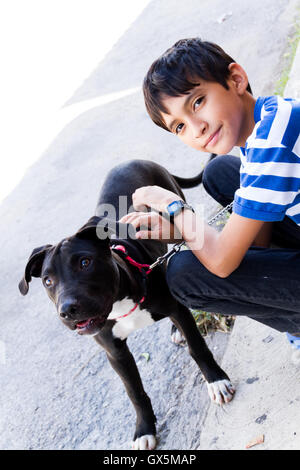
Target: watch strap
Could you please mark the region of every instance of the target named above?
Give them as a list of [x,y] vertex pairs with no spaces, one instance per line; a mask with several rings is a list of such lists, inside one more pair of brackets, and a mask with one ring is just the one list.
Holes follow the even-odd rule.
[[[174,217],[180,213],[183,209],[188,209],[192,211],[193,213],[195,212],[192,206],[182,200],[177,200],[179,201],[174,201],[167,206],[167,213],[170,219],[171,223],[174,223]],[[173,206],[176,202],[176,210],[172,209],[172,204]]]

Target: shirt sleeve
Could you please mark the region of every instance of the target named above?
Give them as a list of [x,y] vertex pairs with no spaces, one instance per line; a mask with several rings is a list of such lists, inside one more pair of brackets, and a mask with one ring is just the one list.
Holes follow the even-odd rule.
[[268,221],[279,221],[283,219],[288,209],[292,204],[299,191],[300,173],[300,162],[298,157],[285,146],[270,148],[250,148],[247,152],[247,159],[242,159],[242,163],[240,171],[240,187],[236,192],[234,198],[233,212],[241,216],[257,220]]

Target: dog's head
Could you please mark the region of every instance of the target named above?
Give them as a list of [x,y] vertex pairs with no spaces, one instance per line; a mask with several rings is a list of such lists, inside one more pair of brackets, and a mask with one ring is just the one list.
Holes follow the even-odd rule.
[[[60,318],[65,325],[81,334],[97,334],[104,325],[115,301],[119,286],[119,270],[111,254],[110,245],[110,237],[113,232],[106,224],[101,224],[101,217],[92,217],[75,235],[64,239],[56,245],[47,245],[34,249],[27,263],[23,277],[19,285],[20,292],[25,296],[29,289],[29,283],[32,277],[41,277],[44,286],[49,297],[54,303]],[[99,239],[99,228],[101,235]]]

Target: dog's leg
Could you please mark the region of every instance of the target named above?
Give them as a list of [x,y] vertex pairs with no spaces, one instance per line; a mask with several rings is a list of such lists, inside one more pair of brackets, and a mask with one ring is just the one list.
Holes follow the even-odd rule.
[[232,400],[235,391],[227,375],[216,362],[211,352],[208,348],[201,334],[198,329],[195,321],[190,311],[184,306],[178,303],[178,308],[177,312],[171,315],[170,318],[178,329],[182,332],[187,342],[189,349],[191,355],[198,365],[206,381],[209,395],[212,401],[218,404],[227,403]]
[[150,399],[145,391],[134,359],[126,343],[126,340],[115,339],[112,335],[109,339],[106,334],[104,337],[100,334],[95,336],[95,340],[105,349],[110,364],[117,373],[123,382],[127,393],[136,411],[136,428],[133,440],[133,448],[136,450],[153,450],[156,446],[156,428],[155,426],[156,418],[153,411]]

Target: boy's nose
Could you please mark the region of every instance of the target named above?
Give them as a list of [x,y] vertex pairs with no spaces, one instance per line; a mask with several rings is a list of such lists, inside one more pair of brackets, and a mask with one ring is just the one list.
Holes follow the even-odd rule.
[[206,123],[202,121],[197,120],[193,120],[190,124],[191,125],[192,133],[193,137],[196,138],[202,137],[205,132],[206,128]]

